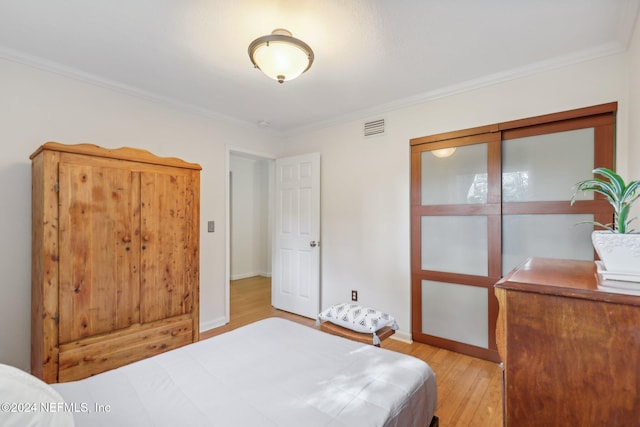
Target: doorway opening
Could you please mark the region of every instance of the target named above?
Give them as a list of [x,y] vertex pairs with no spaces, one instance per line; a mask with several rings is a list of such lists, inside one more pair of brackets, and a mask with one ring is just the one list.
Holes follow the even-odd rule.
[[[227,314],[227,323],[242,312],[231,306],[232,301],[241,301],[260,306],[266,310],[271,309],[271,297],[272,215],[273,159],[265,156],[230,149],[228,167],[229,174],[228,193],[228,235]],[[251,295],[252,301],[245,301],[244,294]]]

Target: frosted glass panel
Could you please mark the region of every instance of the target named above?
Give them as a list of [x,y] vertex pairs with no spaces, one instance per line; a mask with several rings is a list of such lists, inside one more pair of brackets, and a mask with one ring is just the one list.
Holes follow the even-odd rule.
[[503,215],[503,275],[509,272],[529,257],[541,257],[586,260],[593,260],[593,247],[591,241],[592,226],[581,224],[575,225],[579,222],[593,220],[593,215],[589,214],[571,215],[540,214],[536,215]]
[[443,158],[436,157],[430,152],[423,152],[421,156],[421,169],[422,205],[457,204],[468,204],[486,203],[487,193],[487,143],[458,147],[451,156]]
[[[573,193],[573,187],[576,182],[592,177],[592,172],[594,161],[594,132],[593,128],[575,130],[509,140],[503,141],[503,153],[502,197],[504,202],[525,201],[546,201],[569,200]],[[593,198],[593,193],[581,194],[578,198],[586,199]]]
[[487,218],[483,216],[423,216],[421,221],[422,233],[422,269],[484,276],[488,275],[488,259]]
[[424,280],[422,280],[422,332],[426,334],[481,347],[488,348],[488,300],[486,288]]

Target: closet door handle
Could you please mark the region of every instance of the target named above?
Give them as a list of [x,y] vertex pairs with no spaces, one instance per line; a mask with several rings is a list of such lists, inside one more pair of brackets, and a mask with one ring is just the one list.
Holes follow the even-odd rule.
[[310,247],[314,248],[313,247],[319,246],[319,242],[313,241],[312,241],[309,243]]

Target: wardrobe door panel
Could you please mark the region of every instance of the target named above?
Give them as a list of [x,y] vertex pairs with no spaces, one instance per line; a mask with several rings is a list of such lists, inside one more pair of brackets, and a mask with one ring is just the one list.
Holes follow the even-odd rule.
[[136,177],[130,170],[89,164],[59,163],[59,243],[60,247],[59,296],[60,307],[59,334],[61,343],[67,342],[125,328],[139,321],[138,301],[139,295],[137,260],[139,256],[139,250],[135,240],[135,222],[137,202]]
[[193,273],[197,264],[197,250],[194,255],[193,234],[192,230],[197,221],[194,209],[194,197],[191,174],[173,170],[165,173],[144,171],[141,175],[141,283],[142,294],[141,309],[142,322],[145,323],[191,312],[193,304]]

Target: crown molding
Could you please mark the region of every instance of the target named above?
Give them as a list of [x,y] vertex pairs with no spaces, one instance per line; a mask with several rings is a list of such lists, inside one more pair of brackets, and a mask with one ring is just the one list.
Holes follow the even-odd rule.
[[[627,48],[630,36],[623,42],[613,42],[590,49],[512,69],[430,91],[368,108],[355,111],[287,130],[280,130],[266,127],[263,131],[285,137],[293,136],[301,133],[380,115],[438,99],[517,79],[624,52]],[[202,116],[236,125],[245,128],[257,129],[258,125],[217,112],[110,80],[57,63],[2,47],[0,47],[0,58],[15,62],[86,83],[161,104],[167,105]],[[633,25],[626,25],[625,33],[633,33]],[[634,22],[638,11],[636,6],[633,13],[629,13]],[[631,22],[630,18],[624,22]]]
[[352,121],[361,120],[375,116],[377,117],[390,112],[439,99],[514,80],[541,73],[563,68],[576,64],[622,53],[627,50],[627,43],[613,42],[590,49],[572,53],[572,54],[541,61],[525,66],[493,74],[419,94],[369,108],[356,111],[325,120],[283,131],[284,136],[293,136],[305,132],[328,127]]
[[257,125],[240,119],[191,104],[180,101],[174,98],[164,96],[135,87],[111,80],[48,60],[4,47],[0,45],[0,58],[17,63],[92,85],[115,91],[127,95],[164,105],[167,105],[208,118],[217,120],[241,126],[242,127],[255,129]]

